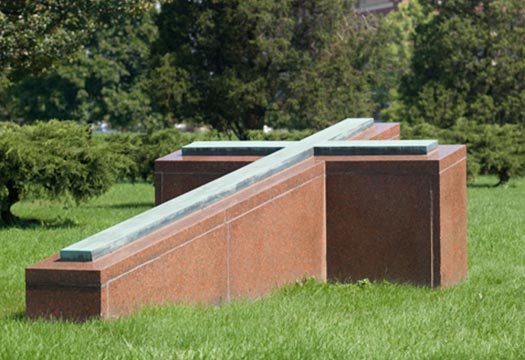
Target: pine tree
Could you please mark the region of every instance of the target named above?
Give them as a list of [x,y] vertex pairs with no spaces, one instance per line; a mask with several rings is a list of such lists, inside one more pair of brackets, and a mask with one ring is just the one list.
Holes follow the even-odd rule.
[[412,58],[412,72],[405,78],[401,88],[404,101],[408,109],[408,116],[415,122],[429,122],[443,128],[451,126],[462,116],[479,123],[495,123],[499,124],[516,123],[525,124],[525,41],[525,2],[518,0],[460,0],[456,1],[430,1],[425,3],[426,14],[433,15],[431,20],[420,24],[416,29],[414,40],[414,54]]
[[163,99],[163,105],[176,119],[194,119],[209,123],[219,130],[231,129],[242,139],[246,138],[247,130],[262,128],[263,124],[300,128],[309,127],[321,127],[348,116],[371,116],[376,106],[374,99],[374,86],[388,64],[373,61],[383,48],[384,34],[374,16],[362,16],[356,13],[351,0],[267,0],[203,1],[179,1],[164,5],[158,17],[159,41],[156,47],[158,74],[167,73],[173,84],[157,88],[157,95]]

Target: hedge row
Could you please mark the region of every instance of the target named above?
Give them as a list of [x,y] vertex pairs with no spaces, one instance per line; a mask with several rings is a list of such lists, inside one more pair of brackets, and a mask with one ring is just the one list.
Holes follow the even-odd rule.
[[412,126],[403,123],[401,127],[401,137],[407,139],[437,138],[441,144],[467,144],[467,167],[468,177],[472,181],[480,174],[491,174],[499,176],[499,185],[506,184],[512,176],[525,176],[525,132],[523,126],[515,124],[481,124],[465,119],[459,119],[453,127],[444,129],[425,123]]
[[[120,180],[134,180],[141,179],[145,181],[152,181],[152,177],[154,172],[154,160],[179,149],[183,146],[194,141],[229,140],[237,140],[236,136],[224,134],[213,131],[198,133],[191,133],[181,132],[176,129],[167,129],[146,133],[119,133],[101,134],[96,136],[99,140],[108,145],[109,150],[119,159],[115,164],[115,169]],[[251,130],[248,135],[250,140],[299,140],[312,134],[315,130],[289,131],[276,131],[269,133],[264,133],[258,130]]]
[[[504,184],[513,176],[525,176],[525,138],[523,128],[518,125],[510,124],[503,125],[491,124],[479,124],[461,118],[453,128],[442,129],[426,123],[412,126],[408,124],[401,124],[401,138],[407,139],[437,138],[441,144],[466,144],[468,153],[467,162],[469,180],[474,180],[478,174],[494,174],[498,176],[500,184]],[[236,140],[234,137],[212,131],[203,133],[186,133],[173,129],[169,129],[148,133],[133,134],[129,133],[117,133],[100,136],[102,140],[110,144],[110,149],[123,159],[118,164],[120,178],[151,180],[154,170],[154,160],[176,150],[193,141],[202,140]],[[249,131],[248,135],[250,140],[299,140],[314,133],[313,129],[298,131],[275,131],[268,134],[258,130]]]

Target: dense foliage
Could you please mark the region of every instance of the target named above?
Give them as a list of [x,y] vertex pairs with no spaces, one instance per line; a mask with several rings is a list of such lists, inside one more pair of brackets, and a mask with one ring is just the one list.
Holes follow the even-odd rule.
[[523,126],[516,124],[482,124],[461,117],[452,127],[442,128],[426,123],[411,125],[407,123],[402,124],[402,138],[416,139],[421,138],[437,138],[441,144],[466,144],[468,153],[467,160],[467,170],[469,179],[474,181],[479,173],[498,175],[500,185],[506,184],[512,176],[525,176],[525,140]]
[[479,172],[497,174],[501,184],[506,183],[510,176],[525,175],[525,131],[525,41],[525,2],[518,0],[485,0],[481,1],[460,0],[456,1],[422,1],[422,14],[413,31],[413,53],[408,71],[404,76],[399,87],[400,99],[382,113],[388,120],[405,122],[404,130],[412,136],[438,136],[442,142],[453,142],[466,143],[469,151],[469,173],[473,176]]
[[403,80],[402,91],[412,122],[428,122],[443,128],[454,125],[459,118],[465,117],[478,123],[516,123],[525,124],[525,76],[525,3],[521,0],[498,0],[470,1],[439,1],[436,6],[431,2],[426,3],[424,8],[426,12],[435,14],[430,21],[420,24],[416,29],[414,40],[414,55],[412,59],[412,70]]
[[115,182],[115,164],[122,163],[110,150],[107,144],[93,140],[89,127],[79,125],[73,122],[49,121],[51,122],[40,122],[31,126],[21,126],[6,124],[0,125],[0,219],[4,222],[11,222],[15,219],[11,212],[11,207],[25,196],[30,193],[51,197],[69,197],[76,201],[80,201],[103,193]]
[[4,117],[19,123],[30,123],[37,120],[59,119],[64,120],[71,119],[86,123],[95,123],[101,121],[108,121],[114,126],[120,128],[146,128],[151,116],[150,102],[144,91],[144,76],[149,58],[151,42],[156,38],[157,31],[150,13],[146,12],[141,16],[124,18],[118,26],[103,28],[86,40],[81,48],[71,53],[67,61],[56,62],[52,69],[27,74],[11,85],[4,94],[4,101],[0,106],[4,112]]
[[[292,128],[320,128],[345,117],[369,116],[389,102],[389,90],[397,83],[397,72],[391,72],[398,62],[386,45],[393,39],[387,22],[382,22],[375,16],[358,14],[353,7],[354,0],[287,0],[207,1],[179,1],[163,4],[159,12],[155,10],[120,14],[110,25],[98,21],[100,13],[86,14],[92,21],[85,31],[74,36],[81,46],[62,43],[69,50],[64,60],[45,57],[54,66],[43,66],[41,61],[25,62],[12,56],[8,68],[32,69],[26,73],[19,71],[16,83],[0,82],[0,109],[4,119],[24,123],[54,118],[72,119],[86,123],[106,121],[116,128],[141,129],[169,127],[175,121],[206,123],[220,131],[231,130],[241,138],[247,138],[247,131],[262,128],[263,124]],[[69,22],[57,24],[48,31],[68,31]],[[104,11],[113,11],[117,5],[108,6]],[[6,38],[18,39],[9,32]],[[149,3],[135,0],[136,5]],[[19,13],[29,10],[17,8]]]
[[389,62],[383,50],[389,35],[373,16],[366,17],[358,14],[353,8],[353,1],[343,0],[285,0],[205,1],[177,1],[163,7],[158,19],[159,39],[157,50],[161,67],[172,76],[172,86],[167,90],[172,100],[164,103],[176,117],[199,117],[220,130],[232,129],[240,138],[246,138],[247,130],[261,128],[265,123],[296,128],[319,128],[347,116],[368,116],[374,112],[376,106],[373,95],[374,85],[381,83]]
[[156,2],[151,0],[114,0],[110,1],[102,0],[71,0],[67,1],[57,0],[6,0],[0,2],[0,76],[16,79],[23,77],[28,73],[38,72],[53,66],[57,61],[69,56],[80,47],[102,28],[118,27],[130,17],[139,16]]
[[104,143],[112,142],[112,152],[127,159],[118,170],[121,177],[149,178],[154,158],[180,147],[198,135],[184,135],[172,129],[175,122],[211,125],[214,131],[199,137],[212,138],[234,134],[239,139],[286,139],[303,136],[299,133],[276,132],[264,135],[260,130],[264,125],[310,132],[347,117],[372,116],[379,120],[403,122],[403,132],[410,137],[438,137],[441,142],[467,143],[469,151],[469,172],[472,178],[480,172],[497,174],[503,184],[512,176],[524,174],[525,78],[525,2],[518,0],[409,1],[384,17],[356,12],[353,0],[207,0],[165,1],[142,0],[82,1],[0,1],[0,120],[11,123],[26,124],[53,119],[73,120],[81,124],[109,123],[115,129],[142,133],[105,136]]

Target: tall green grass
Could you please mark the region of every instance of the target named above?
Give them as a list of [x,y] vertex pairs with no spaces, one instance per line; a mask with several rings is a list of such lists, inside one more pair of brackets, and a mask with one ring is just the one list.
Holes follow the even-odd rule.
[[507,188],[491,188],[487,186],[496,178],[485,178],[468,190],[469,254],[469,276],[465,282],[451,289],[431,289],[385,283],[323,284],[307,281],[286,287],[266,298],[251,302],[236,302],[216,307],[169,306],[146,309],[131,317],[107,321],[95,320],[81,324],[46,321],[26,321],[24,314],[24,267],[56,252],[62,247],[153,206],[153,188],[144,184],[120,184],[106,195],[79,207],[65,208],[59,204],[40,201],[24,202],[14,210],[18,215],[39,220],[22,227],[0,229],[0,358],[13,359],[52,358],[84,358],[131,359],[167,358],[196,359],[206,358],[287,359],[390,359],[394,358],[431,359],[525,359],[525,180],[515,180]]

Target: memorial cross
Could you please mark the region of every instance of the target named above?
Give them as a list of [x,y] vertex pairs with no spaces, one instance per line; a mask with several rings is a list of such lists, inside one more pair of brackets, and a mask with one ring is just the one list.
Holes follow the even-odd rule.
[[233,194],[284,169],[315,155],[420,155],[427,154],[438,147],[437,140],[383,140],[343,141],[373,125],[373,119],[346,119],[330,127],[299,141],[279,141],[195,142],[182,148],[182,155],[253,155],[265,156],[254,162],[211,182],[85,239],[60,250],[60,261],[91,261],[116,250],[167,225]]
[[434,287],[451,286],[465,279],[467,272],[466,181],[466,147],[462,145],[438,145],[436,140],[386,140],[399,138],[399,125],[374,123],[372,119],[347,119],[300,141],[196,142],[156,160],[155,173],[156,207],[63,249],[58,253],[26,268],[26,314],[28,318],[49,317],[81,321],[96,316],[106,318],[130,314],[146,305],[172,303],[194,303],[215,304],[234,299],[262,297],[277,287],[308,277],[323,281],[385,280]]

